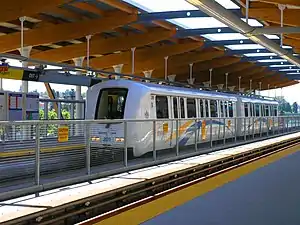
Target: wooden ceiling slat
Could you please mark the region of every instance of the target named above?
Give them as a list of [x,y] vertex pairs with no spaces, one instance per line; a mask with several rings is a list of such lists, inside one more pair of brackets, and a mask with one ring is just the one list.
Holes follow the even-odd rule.
[[[24,32],[25,40],[25,45],[29,46],[33,46],[50,43],[79,38],[87,35],[99,33],[108,30],[110,30],[123,25],[137,20],[137,15],[130,15],[119,12],[111,12],[107,17],[98,19],[88,20],[72,23],[53,25],[36,29],[29,30]],[[19,33],[12,33],[14,34],[7,35],[0,37],[0,52],[10,51],[19,47],[20,41]]]
[[5,3],[1,4],[1,8],[0,21],[7,21],[14,20],[22,16],[29,16],[49,9],[54,7],[65,3],[69,1],[63,0],[28,0],[24,1],[16,0],[8,0],[10,1],[5,1]]
[[[143,61],[145,62],[151,60],[155,58],[161,58],[163,61],[165,56],[170,56],[183,53],[188,52],[194,49],[199,48],[204,44],[199,42],[195,42],[193,43],[189,43],[174,45],[166,45],[162,46],[143,49],[137,49],[135,52],[135,59],[138,61]],[[96,68],[106,68],[119,64],[130,65],[131,63],[131,51],[127,51],[119,54],[112,54],[104,57],[96,58],[90,61],[91,66],[95,67]]]
[[[144,34],[131,34],[125,37],[120,37],[105,39],[103,39],[92,37],[90,45],[91,46],[90,51],[90,55],[101,55],[118,51],[128,50],[133,47],[139,47],[159,41],[167,38],[174,35],[174,32],[168,31],[161,28],[155,28]],[[34,55],[32,57],[44,60],[48,60],[58,62],[86,55],[86,43],[81,43],[83,44],[78,44],[58,49],[51,50]]]

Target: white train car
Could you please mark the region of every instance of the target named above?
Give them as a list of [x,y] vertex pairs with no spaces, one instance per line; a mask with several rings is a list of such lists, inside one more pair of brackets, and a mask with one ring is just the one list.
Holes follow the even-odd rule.
[[[226,138],[235,136],[235,128],[234,119],[237,115],[237,109],[236,109],[238,98],[232,94],[226,94],[218,92],[207,91],[171,86],[167,86],[150,83],[132,81],[128,80],[110,80],[93,86],[88,90],[87,97],[87,109],[86,113],[87,119],[160,119],[165,121],[156,121],[155,148],[157,150],[175,148],[177,139],[180,147],[195,144],[196,133],[198,143],[210,141],[210,133],[211,131],[213,140],[222,139],[226,134]],[[153,150],[153,121],[148,122],[128,122],[127,144],[129,151],[132,151],[133,156],[140,156]],[[105,124],[93,125],[92,130],[92,141],[91,145],[94,147],[123,147],[124,135],[124,123]],[[179,129],[178,139],[176,138],[176,125]],[[177,124],[173,120],[178,118],[181,119]],[[200,131],[195,133],[195,128]],[[194,118],[204,118],[197,120]],[[212,119],[207,120],[210,116]]]

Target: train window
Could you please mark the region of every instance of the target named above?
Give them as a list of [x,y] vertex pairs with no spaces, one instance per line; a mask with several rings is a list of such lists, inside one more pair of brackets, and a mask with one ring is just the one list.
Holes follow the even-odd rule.
[[244,111],[245,117],[249,117],[248,108],[248,103],[244,103]]
[[274,116],[278,116],[278,111],[277,113],[278,109],[277,106],[274,106]]
[[158,119],[163,118],[169,118],[168,107],[168,100],[166,96],[156,96],[156,111],[157,117]]
[[260,116],[259,110],[260,112],[260,108],[258,104],[255,104],[255,116],[258,117]]
[[199,117],[205,117],[204,112],[204,104],[202,99],[199,99],[199,101],[200,105],[199,103],[200,108],[200,112]]
[[217,106],[217,101],[215,100],[210,100],[210,107],[211,117],[218,117]]
[[223,117],[227,117],[226,109],[225,108],[226,102],[222,101],[218,102],[220,103],[220,117],[225,118]]
[[196,104],[195,99],[192,99],[188,98],[187,101],[187,110],[188,118],[196,118]]
[[209,100],[204,100],[205,108],[206,116],[204,117],[210,117],[209,114]]
[[173,108],[174,118],[178,118],[178,112],[177,99],[175,96],[173,99]]
[[271,106],[266,105],[265,108],[265,116],[270,116],[269,111],[270,113],[269,108]]
[[181,114],[181,118],[186,118],[185,112],[184,99],[182,98],[180,98],[180,104]]
[[96,108],[97,110],[95,115],[95,119],[124,119],[125,104],[127,96],[128,91],[127,89],[119,88],[108,88],[106,89],[102,89],[99,95],[99,96]]
[[233,117],[233,104],[230,100],[228,103],[229,115],[229,117]]

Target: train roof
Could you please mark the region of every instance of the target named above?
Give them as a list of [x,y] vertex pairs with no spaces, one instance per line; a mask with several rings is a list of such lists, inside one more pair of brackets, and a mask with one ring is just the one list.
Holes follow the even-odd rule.
[[273,104],[278,105],[277,101],[265,98],[260,98],[253,96],[250,97],[246,96],[242,96],[235,94],[221,92],[213,91],[209,91],[190,88],[180,87],[170,85],[166,85],[147,82],[132,81],[130,80],[118,79],[120,80],[109,80],[98,84],[98,85],[107,87],[111,86],[112,87],[117,87],[138,88],[147,89],[156,93],[167,94],[171,93],[175,95],[200,95],[207,98],[213,97],[216,98],[226,98],[236,102],[239,97],[242,102],[248,102],[264,104]]
[[241,101],[244,102],[256,103],[263,104],[271,104],[278,105],[279,103],[275,100],[261,98],[253,97],[249,97],[243,96],[245,97],[241,97]]
[[237,101],[237,95],[225,93],[214,91],[208,91],[195,89],[191,88],[179,87],[175,86],[158,84],[152,83],[127,80],[123,80],[119,79],[121,80],[110,80],[105,82],[106,84],[105,86],[109,85],[114,86],[121,86],[128,87],[145,88],[149,90],[157,93],[168,94],[173,93],[171,94],[181,95],[179,94],[186,95],[200,95],[207,98],[211,97],[218,98],[225,98],[229,99],[233,101]]

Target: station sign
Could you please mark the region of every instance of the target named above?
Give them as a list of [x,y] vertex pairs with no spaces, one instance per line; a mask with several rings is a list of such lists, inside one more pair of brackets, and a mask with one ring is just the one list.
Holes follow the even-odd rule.
[[58,142],[66,142],[68,141],[69,133],[69,128],[66,126],[60,126],[62,127],[58,127]]

